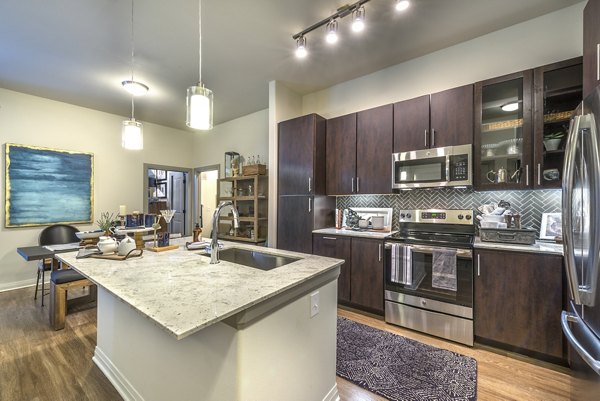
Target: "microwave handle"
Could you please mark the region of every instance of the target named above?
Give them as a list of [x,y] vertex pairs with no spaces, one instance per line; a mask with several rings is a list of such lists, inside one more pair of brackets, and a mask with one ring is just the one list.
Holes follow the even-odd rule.
[[451,178],[450,175],[450,155],[449,155],[447,156],[446,157],[446,164],[445,169],[446,181],[449,182]]

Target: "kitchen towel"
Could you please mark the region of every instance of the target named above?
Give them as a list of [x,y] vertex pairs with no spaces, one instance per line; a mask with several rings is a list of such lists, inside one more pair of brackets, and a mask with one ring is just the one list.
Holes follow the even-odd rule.
[[458,290],[457,289],[456,260],[456,249],[437,248],[433,250],[432,261],[432,287],[454,291]]
[[412,252],[411,247],[397,243],[391,245],[391,276],[390,278],[392,282],[407,285],[412,285]]

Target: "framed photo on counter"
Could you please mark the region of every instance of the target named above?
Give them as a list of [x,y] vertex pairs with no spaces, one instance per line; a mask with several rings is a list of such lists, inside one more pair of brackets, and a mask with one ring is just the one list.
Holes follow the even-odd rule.
[[562,237],[562,213],[543,213],[542,218],[540,232],[540,239],[553,240],[557,237]]

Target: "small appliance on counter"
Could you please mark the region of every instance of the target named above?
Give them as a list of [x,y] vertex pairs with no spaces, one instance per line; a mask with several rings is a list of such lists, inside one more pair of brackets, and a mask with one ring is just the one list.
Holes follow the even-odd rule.
[[393,208],[349,208],[344,210],[343,215],[342,223],[341,225],[343,229],[350,229],[360,231],[372,231],[391,232]]

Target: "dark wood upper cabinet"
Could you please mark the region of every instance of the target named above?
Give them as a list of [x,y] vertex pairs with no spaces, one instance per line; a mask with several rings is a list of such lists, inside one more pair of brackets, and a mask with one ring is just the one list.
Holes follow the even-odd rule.
[[356,157],[356,194],[382,194],[391,193],[392,163],[390,150],[393,146],[393,105],[391,104],[359,112],[357,116]]
[[394,151],[395,153],[429,148],[429,117],[430,95],[426,95],[420,97],[395,103],[394,106]]
[[351,303],[378,314],[383,314],[384,308],[384,289],[383,245],[383,241],[360,238],[352,238],[352,244],[351,291]]
[[356,113],[351,114],[327,120],[326,147],[326,193],[332,195],[346,195],[355,193],[356,159],[357,117]]
[[507,75],[476,83],[474,98],[475,116],[473,161],[473,169],[474,187],[478,190],[492,190],[523,189],[530,188],[532,184],[532,139],[533,135],[532,112],[532,104],[533,70],[528,70],[521,72]]
[[572,59],[536,68],[534,72],[534,133],[533,148],[534,154],[533,165],[533,185],[535,189],[561,188],[566,141],[568,134],[571,114],[582,100],[582,85],[583,79],[582,56]]
[[351,269],[352,264],[351,253],[351,243],[352,239],[348,237],[324,235],[319,235],[315,234],[313,237],[313,253],[317,255],[346,260],[341,267],[340,274],[338,278],[338,300],[344,302],[350,302],[351,298]]
[[473,143],[473,96],[474,86],[471,84],[400,102],[394,103],[394,152],[401,152],[448,146],[469,144]]
[[471,84],[431,94],[430,107],[431,148],[458,145],[471,144],[473,141],[473,91],[474,86]]
[[524,353],[532,352],[560,359],[564,358],[563,338],[560,322],[560,315],[564,301],[562,257],[554,255],[477,250],[476,257],[480,264],[476,269],[476,276],[474,282],[474,329],[476,341]]
[[327,195],[372,194],[384,194],[391,193],[391,175],[392,167],[390,150],[393,145],[393,105],[389,104],[371,109],[327,120],[326,148],[327,158]]
[[588,0],[587,4],[584,9],[583,16],[583,98],[590,94],[600,83],[600,65],[598,65],[598,61],[600,50],[600,24],[597,22],[600,21],[600,0]]
[[326,122],[324,118],[316,114],[311,114],[279,123],[278,142],[278,191],[279,195],[319,195],[325,193],[325,139]]

